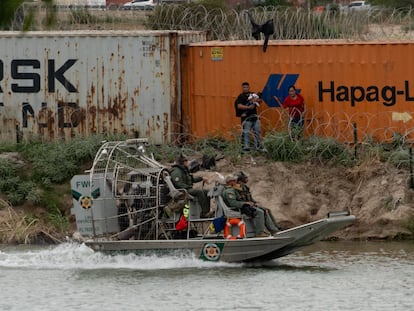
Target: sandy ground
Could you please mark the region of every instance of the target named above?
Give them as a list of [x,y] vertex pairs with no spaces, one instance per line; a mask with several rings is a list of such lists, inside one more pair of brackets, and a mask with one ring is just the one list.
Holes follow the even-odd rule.
[[[398,169],[379,162],[372,162],[359,167],[352,168],[326,167],[316,164],[291,164],[279,162],[266,163],[266,158],[245,156],[240,161],[240,165],[233,165],[224,158],[217,163],[216,171],[224,175],[242,170],[249,175],[249,185],[256,200],[272,210],[281,228],[287,228],[326,217],[328,212],[337,211],[348,211],[357,217],[357,222],[353,225],[335,233],[332,238],[356,240],[381,239],[388,239],[408,236],[413,234],[407,227],[408,221],[414,222],[414,191],[409,188],[409,175],[407,171]],[[215,172],[204,171],[196,174],[204,175],[213,181],[221,181]]]

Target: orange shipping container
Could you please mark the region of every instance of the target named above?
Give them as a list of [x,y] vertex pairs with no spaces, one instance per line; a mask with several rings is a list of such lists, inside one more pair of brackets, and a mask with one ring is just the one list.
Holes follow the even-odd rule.
[[262,126],[265,131],[272,129],[280,130],[286,128],[288,114],[278,105],[287,95],[287,87],[294,84],[306,100],[305,133],[309,135],[331,136],[351,143],[354,139],[354,127],[356,127],[359,141],[368,136],[384,141],[396,133],[411,137],[414,124],[414,80],[412,72],[414,72],[414,42],[394,42],[390,43],[372,42],[317,41],[295,41],[271,42],[266,52],[262,51],[262,41],[205,42],[192,44],[183,48],[182,58],[183,114],[184,130],[196,137],[204,137],[209,134],[221,134],[228,135],[232,129],[241,127],[240,121],[235,115],[233,102],[241,90],[241,83],[248,80],[252,91],[262,92],[265,104],[260,107]]

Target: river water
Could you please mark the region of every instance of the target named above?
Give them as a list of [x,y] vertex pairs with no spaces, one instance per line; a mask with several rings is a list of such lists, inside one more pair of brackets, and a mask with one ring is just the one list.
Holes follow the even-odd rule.
[[0,246],[0,310],[211,310],[394,310],[414,310],[414,242],[321,242],[293,254],[264,264],[248,265],[204,262],[188,256],[175,256],[167,257],[124,255],[112,256],[95,253],[83,245],[69,243],[46,247],[21,246],[17,247]]

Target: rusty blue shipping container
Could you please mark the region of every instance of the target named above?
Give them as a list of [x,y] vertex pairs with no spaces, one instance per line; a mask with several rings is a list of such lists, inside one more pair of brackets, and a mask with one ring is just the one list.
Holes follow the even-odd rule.
[[49,140],[105,133],[124,133],[129,136],[148,137],[155,143],[163,143],[171,141],[171,136],[178,132],[181,121],[180,62],[180,45],[206,40],[206,32],[168,31],[78,31],[74,32],[0,32],[0,115],[1,119],[0,138],[3,141],[25,140],[34,137]]

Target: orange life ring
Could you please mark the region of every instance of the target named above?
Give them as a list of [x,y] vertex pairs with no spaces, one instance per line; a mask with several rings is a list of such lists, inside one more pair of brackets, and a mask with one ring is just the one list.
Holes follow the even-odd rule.
[[[232,218],[228,219],[224,228],[224,235],[226,239],[230,240],[234,240],[238,238],[243,239],[246,237],[246,230],[245,223],[242,219],[238,218]],[[238,226],[239,228],[239,233],[237,236],[233,236],[231,232],[231,228],[234,226]]]

